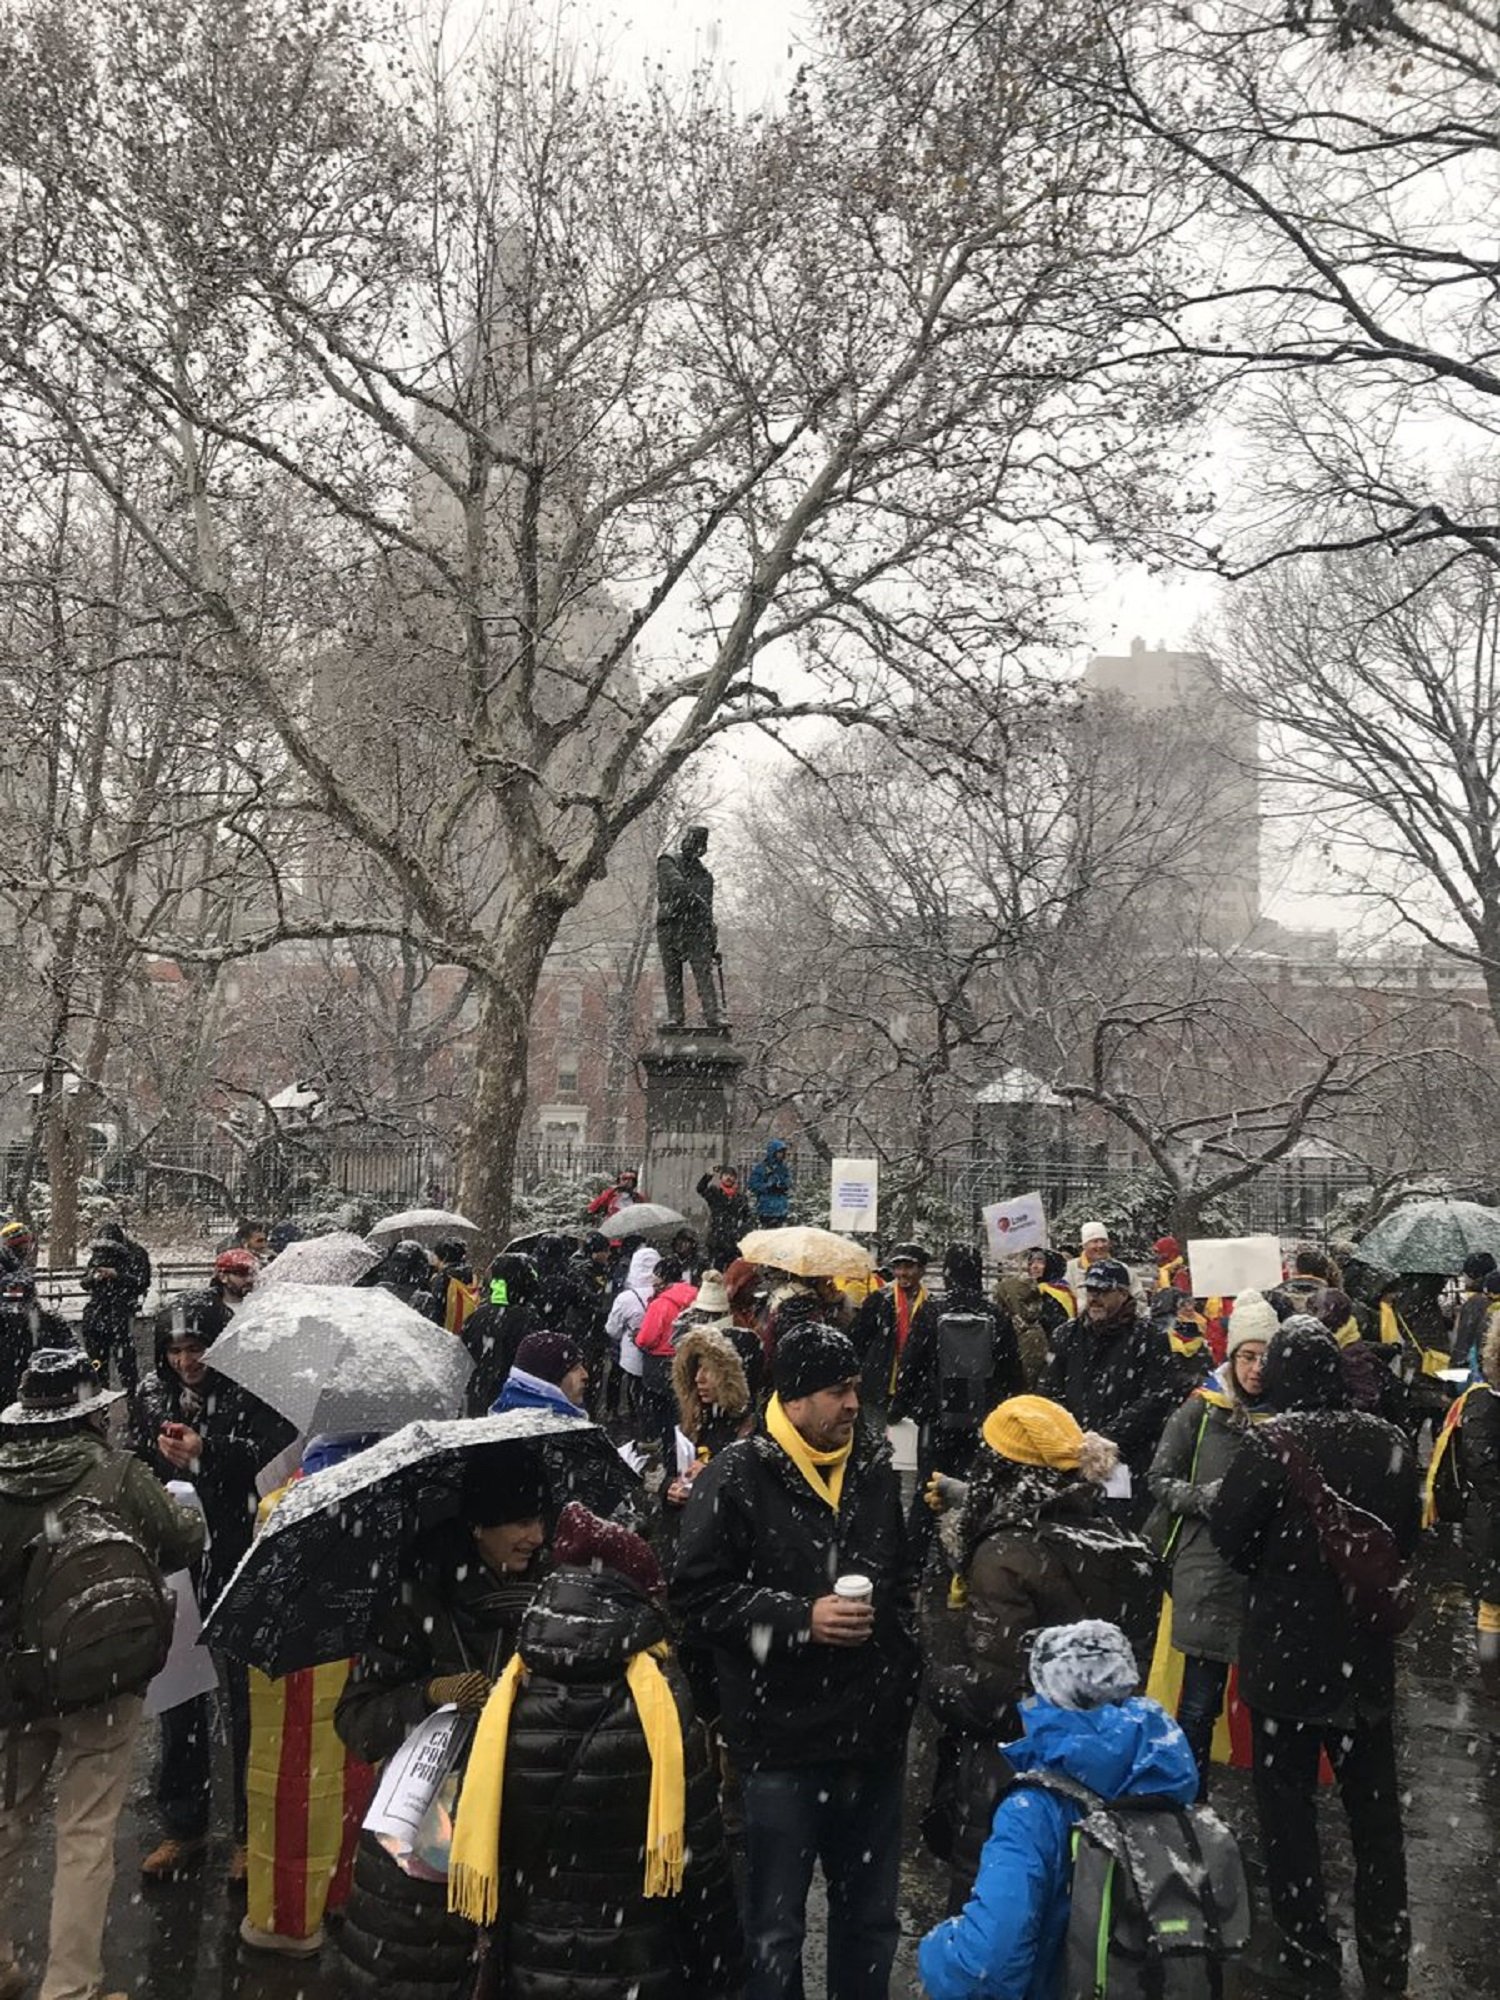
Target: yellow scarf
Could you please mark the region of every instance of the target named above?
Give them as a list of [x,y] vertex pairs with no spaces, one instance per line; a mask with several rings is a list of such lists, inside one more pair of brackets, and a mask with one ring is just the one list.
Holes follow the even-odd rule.
[[[501,1807],[508,1737],[515,1697],[527,1671],[521,1656],[514,1655],[496,1682],[480,1719],[464,1779],[453,1834],[448,1881],[448,1910],[482,1926],[495,1922],[499,1903]],[[680,1717],[671,1688],[650,1650],[632,1656],[625,1675],[651,1758],[651,1785],[648,1806],[643,1894],[652,1898],[679,1894],[682,1888],[686,1799],[685,1766]]]
[[[843,1446],[831,1451],[818,1451],[811,1447],[796,1429],[783,1408],[779,1395],[773,1395],[766,1409],[765,1421],[767,1432],[792,1461],[816,1495],[837,1513],[840,1502],[845,1472],[853,1447],[853,1437]],[[828,1477],[824,1478],[818,1468],[828,1468]]]
[[1344,1348],[1356,1343],[1361,1339],[1361,1332],[1356,1320],[1352,1315],[1333,1332],[1339,1347]]
[[1041,1293],[1053,1300],[1067,1311],[1070,1317],[1075,1316],[1077,1311],[1076,1299],[1072,1291],[1068,1288],[1041,1281],[1037,1287]]

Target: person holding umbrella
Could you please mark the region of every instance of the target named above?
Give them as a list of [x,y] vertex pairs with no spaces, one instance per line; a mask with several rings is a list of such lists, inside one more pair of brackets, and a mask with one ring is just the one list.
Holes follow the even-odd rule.
[[[477,1716],[514,1650],[520,1627],[540,1580],[549,1502],[540,1458],[524,1445],[502,1443],[477,1448],[466,1457],[457,1519],[437,1527],[412,1547],[396,1599],[382,1611],[334,1713],[335,1730],[354,1756],[369,1764],[382,1764],[434,1709],[448,1703]],[[371,1836],[363,1835],[357,1850],[350,1901],[338,1937],[346,1980],[357,1995],[384,2000],[454,2000],[465,1989],[478,1936],[472,1924],[447,1912],[445,1887],[404,1874]]]
[[[218,1312],[207,1307],[199,1314],[174,1311],[158,1322],[156,1368],[130,1400],[129,1411],[136,1452],[163,1482],[191,1481],[209,1526],[208,1549],[196,1582],[200,1604],[209,1606],[251,1543],[257,1506],[256,1476],[295,1436],[294,1426],[213,1367],[207,1357],[216,1341]],[[166,1881],[200,1861],[207,1847],[212,1789],[212,1693],[164,1711],[161,1717],[161,1761],[156,1795],[164,1836],[140,1864],[146,1881]],[[244,1667],[229,1660],[223,1673],[230,1733],[233,1836],[230,1879],[242,1882],[247,1869],[245,1772],[249,1740],[249,1692]],[[228,1252],[221,1262],[248,1252]]]

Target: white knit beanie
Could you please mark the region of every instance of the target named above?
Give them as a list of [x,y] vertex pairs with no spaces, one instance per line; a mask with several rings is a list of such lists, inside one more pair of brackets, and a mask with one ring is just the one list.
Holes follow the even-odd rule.
[[1100,1221],[1085,1221],[1080,1231],[1080,1244],[1084,1246],[1093,1241],[1109,1240],[1109,1232]]
[[1260,1291],[1249,1287],[1238,1295],[1229,1318],[1227,1337],[1227,1353],[1232,1355],[1238,1346],[1248,1341],[1269,1342],[1281,1325],[1274,1309]]

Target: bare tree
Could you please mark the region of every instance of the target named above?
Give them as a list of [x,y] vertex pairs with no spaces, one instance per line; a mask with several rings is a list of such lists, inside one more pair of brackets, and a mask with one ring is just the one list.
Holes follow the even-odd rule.
[[1336,886],[1384,914],[1386,930],[1406,931],[1451,961],[1470,966],[1487,993],[1492,1019],[1500,1027],[1500,580],[1486,557],[1435,549],[1304,558],[1271,571],[1241,592],[1232,629],[1221,640],[1225,672],[1239,700],[1263,720],[1274,739],[1266,774],[1285,811],[1316,849]]
[[[703,84],[622,89],[521,15],[458,59],[410,52],[359,10],[268,0],[113,0],[87,19],[50,1],[6,22],[0,130],[12,235],[0,275],[0,375],[29,443],[68,451],[149,555],[230,730],[268,729],[276,755],[255,767],[303,838],[296,867],[266,846],[261,922],[221,946],[138,928],[137,939],[221,958],[287,940],[399,935],[473,981],[476,1073],[462,1199],[492,1237],[505,1229],[534,993],[551,942],[622,836],[708,743],[730,727],[783,733],[804,717],[895,719],[918,693],[965,684],[979,709],[993,708],[1000,647],[1044,636],[1076,545],[1158,511],[1166,389],[1134,356],[1157,313],[1165,243],[1151,188],[1098,121],[1082,121],[1054,79],[1081,26],[1070,6],[1017,5],[989,41],[1009,80],[918,77],[867,24],[841,14],[784,115],[743,118]],[[115,470],[117,439],[153,456],[171,509],[149,513]]]

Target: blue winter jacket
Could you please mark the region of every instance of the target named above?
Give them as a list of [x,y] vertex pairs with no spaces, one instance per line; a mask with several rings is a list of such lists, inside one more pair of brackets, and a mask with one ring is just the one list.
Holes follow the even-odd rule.
[[575,1419],[586,1420],[588,1413],[570,1401],[559,1387],[513,1366],[503,1384],[499,1395],[490,1407],[489,1414],[497,1415],[519,1409],[552,1411]]
[[[1057,2000],[1062,1970],[1061,1955],[1071,1902],[1070,1828],[1083,1812],[1073,1802],[1048,1792],[1020,1786],[1001,1799],[982,1857],[973,1893],[962,1914],[935,1927],[919,1946],[919,1971],[931,2000]],[[1087,1711],[1064,1710],[1034,1697],[1021,1706],[1025,1735],[1004,1750],[1017,1771],[1049,1771],[1068,1776],[1109,1800],[1132,1795],[1159,1795],[1188,1805],[1198,1793],[1198,1773],[1188,1742],[1177,1724],[1156,1702],[1139,1697]]]

